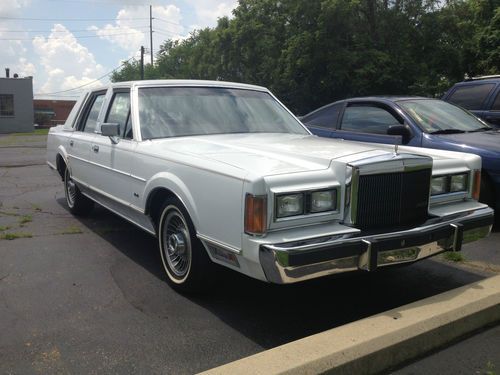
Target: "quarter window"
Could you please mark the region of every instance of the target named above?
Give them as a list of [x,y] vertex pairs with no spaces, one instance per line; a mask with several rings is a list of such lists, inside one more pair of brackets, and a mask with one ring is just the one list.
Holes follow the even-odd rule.
[[342,117],[341,130],[348,131],[361,132],[377,134],[387,134],[387,129],[391,126],[396,125],[401,123],[393,115],[383,108],[369,105],[358,105],[346,107],[343,118]]
[[10,94],[2,94],[4,95],[0,95],[0,116],[14,116],[14,96]]
[[84,124],[83,129],[84,132],[93,133],[95,132],[97,121],[104,99],[105,95],[100,93],[99,95],[95,96],[92,104],[89,111]]
[[473,110],[478,110],[482,109],[482,105],[488,95],[491,91],[495,85],[493,84],[480,84],[476,85],[466,85],[457,87],[456,89],[449,98],[448,101],[461,106],[466,109]]
[[336,104],[319,110],[310,115],[305,118],[303,118],[303,122],[308,125],[328,128],[335,129],[339,115],[342,108],[342,104]]
[[120,129],[121,137],[131,139],[132,137],[132,131],[130,121],[130,96],[129,92],[119,92],[114,94],[113,100],[109,111],[106,120],[107,123],[119,123]]

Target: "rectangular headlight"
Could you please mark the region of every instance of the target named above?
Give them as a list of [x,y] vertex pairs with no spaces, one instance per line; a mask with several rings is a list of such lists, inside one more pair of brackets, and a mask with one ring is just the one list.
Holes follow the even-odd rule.
[[450,192],[459,192],[466,191],[467,189],[467,185],[468,175],[466,174],[459,174],[457,175],[452,175],[451,178],[450,188]]
[[431,195],[438,195],[443,194],[447,192],[448,178],[447,176],[442,176],[440,177],[436,177],[432,178],[431,183]]
[[276,198],[276,217],[280,218],[305,214],[304,213],[304,193],[296,193],[294,194],[288,194],[278,195]]
[[331,190],[327,190],[312,192],[310,195],[311,199],[310,202],[310,212],[313,213],[329,211],[332,211],[336,209],[336,204],[337,196],[336,198],[337,192],[335,188]]

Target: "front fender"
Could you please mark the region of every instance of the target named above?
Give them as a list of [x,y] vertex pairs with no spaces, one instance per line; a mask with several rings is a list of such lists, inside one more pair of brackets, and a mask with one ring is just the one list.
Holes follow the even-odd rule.
[[143,204],[143,209],[146,211],[148,203],[151,193],[160,188],[169,190],[171,192],[178,198],[187,210],[194,225],[198,228],[198,217],[199,219],[198,210],[195,201],[189,189],[182,180],[172,173],[166,172],[159,172],[151,177],[151,179],[147,182],[142,196],[144,197]]

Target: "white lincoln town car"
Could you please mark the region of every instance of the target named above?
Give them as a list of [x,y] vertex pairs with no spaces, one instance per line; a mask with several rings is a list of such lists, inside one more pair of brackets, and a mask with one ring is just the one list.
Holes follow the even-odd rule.
[[242,84],[211,81],[160,80],[118,83],[89,91],[80,98],[65,124],[50,129],[47,147],[48,165],[57,171],[63,180],[68,209],[75,215],[85,215],[98,203],[158,238],[160,252],[168,282],[179,291],[189,292],[202,289],[213,277],[216,263],[258,279],[274,283],[291,283],[336,273],[359,270],[368,271],[403,263],[410,263],[446,251],[460,251],[462,244],[488,236],[493,222],[493,210],[479,202],[481,159],[476,155],[427,149],[351,142],[315,137],[266,88]]

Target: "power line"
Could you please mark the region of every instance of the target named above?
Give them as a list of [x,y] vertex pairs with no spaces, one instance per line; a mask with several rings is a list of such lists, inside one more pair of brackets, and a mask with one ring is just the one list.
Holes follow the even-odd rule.
[[179,33],[167,32],[156,30],[154,30],[154,32],[163,36],[170,37],[179,35]]
[[[77,21],[75,22],[84,21],[115,21],[117,18],[34,18],[12,17],[8,17],[0,16],[0,19],[11,20],[17,20],[40,21],[48,21],[52,22],[63,21]],[[149,20],[149,17],[141,17],[137,18],[120,19],[120,21],[124,21],[145,20]]]
[[119,69],[125,64],[131,60],[135,59],[135,57],[132,57],[127,60],[121,63],[120,65],[109,72],[98,78],[92,81],[82,85],[75,87],[71,89],[63,90],[55,92],[47,93],[38,93],[34,95],[53,95],[76,90],[90,85],[97,82],[113,73],[114,72]]
[[156,20],[157,20],[171,24],[179,26],[185,27],[185,26],[179,23],[178,23],[171,21],[156,17],[152,18]]
[[[131,35],[141,33],[143,32],[137,31],[134,32],[122,33],[105,34],[93,35],[82,35],[76,36],[72,35],[72,37],[76,39],[95,38],[110,36],[116,36]],[[41,37],[48,40],[62,40],[67,38],[61,37],[52,37],[36,36],[38,37],[28,38],[0,38],[0,40],[11,41],[30,41],[35,39]]]
[[[91,29],[66,30],[18,30],[4,29],[0,29],[1,34],[2,33],[32,33],[36,32],[53,33],[57,33],[72,32],[70,33],[79,32],[84,32],[95,31]],[[113,29],[115,30],[124,29],[122,30],[133,29],[149,29],[149,26],[136,26],[132,27],[123,28],[125,27],[120,27]]]
[[172,30],[168,29],[164,29],[156,27],[154,29],[155,33],[156,32],[160,31],[161,32],[169,33],[178,34],[179,32]]

